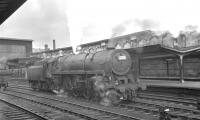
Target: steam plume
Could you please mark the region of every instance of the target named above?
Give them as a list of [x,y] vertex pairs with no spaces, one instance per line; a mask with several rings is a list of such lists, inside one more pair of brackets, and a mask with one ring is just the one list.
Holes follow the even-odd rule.
[[66,1],[64,0],[32,0],[28,1],[16,11],[16,13],[12,15],[12,17],[7,20],[1,28],[0,30],[1,36],[5,37],[10,36],[8,37],[21,38],[25,38],[32,39],[34,40],[33,45],[33,47],[38,48],[43,48],[44,43],[45,44],[49,44],[47,45],[52,46],[52,39],[56,39],[57,41],[57,46],[64,47],[66,47],[68,43],[69,38],[68,37],[69,33],[68,28],[67,19],[64,11],[66,10]]
[[134,21],[136,25],[137,26],[141,27],[142,30],[147,30],[157,28],[159,27],[159,24],[155,21],[148,19],[141,20],[137,19],[134,20],[136,21]]
[[128,20],[118,25],[112,29],[112,33],[111,37],[115,37],[123,34],[126,30],[129,24],[130,25],[133,21],[132,20]]
[[196,25],[188,25],[186,26],[185,27],[185,31],[192,32],[197,31],[198,26]]
[[1,58],[0,59],[0,64],[5,64],[7,62],[7,58],[5,56]]
[[111,37],[114,37],[119,36],[126,32],[127,32],[127,31],[132,33],[133,32],[138,31],[136,28],[139,28],[139,32],[140,31],[143,30],[149,30],[149,29],[151,30],[159,27],[159,26],[158,22],[148,19],[140,20],[139,19],[135,19],[135,20],[130,19],[126,21],[125,21],[120,24],[116,26],[112,29],[112,33]]

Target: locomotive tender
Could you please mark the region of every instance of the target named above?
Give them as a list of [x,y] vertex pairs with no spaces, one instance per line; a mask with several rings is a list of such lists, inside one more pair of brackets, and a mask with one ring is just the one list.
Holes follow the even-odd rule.
[[126,100],[132,100],[135,95],[135,91],[138,87],[134,79],[132,69],[132,59],[127,51],[123,50],[111,49],[113,50],[108,50],[92,53],[84,53],[76,55],[68,55],[60,57],[45,59],[41,61],[35,63],[35,65],[31,66],[27,69],[27,78],[30,84],[33,89],[57,91],[63,91],[70,95],[84,97],[88,99],[94,99],[98,100],[104,98],[114,103],[119,102],[121,99]]

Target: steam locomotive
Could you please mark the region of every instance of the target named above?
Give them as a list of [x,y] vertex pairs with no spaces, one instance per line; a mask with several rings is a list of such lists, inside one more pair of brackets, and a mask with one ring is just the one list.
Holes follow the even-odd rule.
[[132,61],[128,51],[122,50],[113,49],[111,50],[100,51],[95,53],[84,53],[76,55],[72,54],[59,57],[43,59],[43,60],[37,62],[32,66],[28,67],[27,72],[27,78],[29,82],[31,87],[35,90],[48,90],[67,93],[67,95],[82,97],[89,99],[101,100],[103,99],[113,103],[117,103],[122,100],[131,100],[135,97],[136,91],[138,87],[134,79],[132,69]]

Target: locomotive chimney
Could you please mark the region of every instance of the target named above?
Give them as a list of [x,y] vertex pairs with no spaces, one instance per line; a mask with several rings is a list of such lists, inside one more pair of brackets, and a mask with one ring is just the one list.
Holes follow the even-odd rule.
[[53,41],[53,50],[57,49],[56,48],[56,44],[54,39]]

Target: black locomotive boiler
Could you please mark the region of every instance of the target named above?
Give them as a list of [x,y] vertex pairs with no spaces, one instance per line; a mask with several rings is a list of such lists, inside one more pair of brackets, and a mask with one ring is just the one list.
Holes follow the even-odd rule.
[[124,50],[118,50],[114,49],[112,50],[107,50],[94,53],[84,53],[76,55],[68,55],[60,57],[45,59],[41,61],[35,63],[35,65],[31,66],[27,69],[27,78],[30,84],[33,89],[57,91],[63,91],[69,95],[78,96],[84,97],[88,99],[99,99],[106,98],[112,102],[118,102],[123,99],[124,100],[131,100],[135,95],[135,90],[137,89],[137,85],[134,80],[132,69],[132,61],[129,53]]

